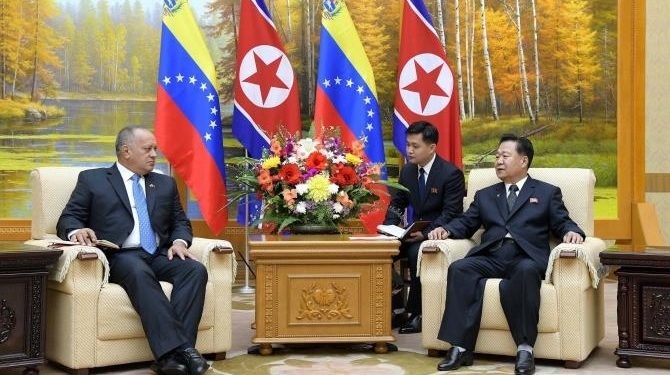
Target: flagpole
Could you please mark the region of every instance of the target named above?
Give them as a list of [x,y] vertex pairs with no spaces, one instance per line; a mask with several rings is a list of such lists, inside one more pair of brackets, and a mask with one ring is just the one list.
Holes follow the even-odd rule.
[[[249,275],[250,273],[250,266],[247,260],[249,259],[249,219],[249,205],[248,194],[246,194],[244,198],[245,200],[245,216],[244,220],[245,228],[245,253],[243,261],[245,264],[245,281],[244,285],[236,289],[237,292],[243,294],[251,294],[255,293],[255,288],[249,285],[250,279]],[[247,150],[245,148],[245,157],[249,157]]]

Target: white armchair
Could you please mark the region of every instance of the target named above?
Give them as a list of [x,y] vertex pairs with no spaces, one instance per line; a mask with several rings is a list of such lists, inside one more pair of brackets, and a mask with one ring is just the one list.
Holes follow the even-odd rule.
[[[47,290],[47,309],[46,358],[70,369],[73,374],[86,375],[91,368],[151,360],[153,357],[144,334],[140,320],[124,290],[119,285],[108,282],[108,262],[103,252],[94,247],[82,246],[67,246],[54,269],[50,272]],[[190,249],[207,268],[209,276],[206,292],[204,311],[199,327],[196,349],[214,359],[225,359],[226,351],[231,348],[232,284],[235,278],[236,262],[229,241],[195,238]],[[30,244],[48,246],[56,238],[56,223],[74,188],[80,171],[85,168],[67,167],[44,167],[33,170],[31,174],[32,194],[32,223]],[[170,283],[161,283],[165,292],[169,297],[172,288]]]
[[[578,368],[604,337],[604,290],[600,279],[606,271],[599,263],[599,253],[607,247],[601,239],[593,237],[594,229],[593,208],[595,177],[592,170],[571,168],[535,168],[528,171],[532,177],[561,187],[564,201],[572,219],[586,232],[587,238],[583,244],[561,244],[557,241],[552,241],[552,250],[545,280],[541,288],[541,302],[538,327],[539,332],[534,351],[535,357],[562,360],[567,368]],[[470,240],[454,240],[426,241],[422,244],[419,259],[419,269],[422,285],[422,306],[437,306],[423,309],[422,346],[428,348],[428,356],[434,356],[449,348],[449,344],[437,339],[446,300],[447,273],[450,263],[463,257],[479,240],[480,231]],[[482,353],[515,356],[516,349],[500,303],[498,284],[501,279],[489,279],[486,284],[480,329],[475,352]],[[471,170],[468,180],[468,190],[464,205],[467,210],[476,191],[499,181],[493,168]]]

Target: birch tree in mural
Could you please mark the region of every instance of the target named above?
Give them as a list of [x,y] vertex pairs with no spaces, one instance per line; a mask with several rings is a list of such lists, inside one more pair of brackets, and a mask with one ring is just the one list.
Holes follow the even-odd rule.
[[459,113],[461,121],[464,121],[466,119],[465,108],[465,103],[463,85],[462,63],[460,29],[460,15],[459,0],[454,0],[454,13],[455,43],[457,84],[458,88],[459,96]]
[[485,68],[487,76],[487,82],[491,105],[491,114],[494,120],[499,120],[499,117],[496,100],[496,95],[494,85],[488,46],[488,41],[486,21],[486,11],[485,0],[480,0],[481,14],[482,43],[483,45],[483,53]]
[[511,22],[515,28],[517,37],[517,52],[519,56],[519,68],[521,75],[520,79],[521,83],[523,100],[527,108],[530,121],[534,124],[536,123],[536,119],[534,113],[531,103],[528,86],[528,76],[526,72],[525,55],[523,45],[522,27],[520,11],[519,0],[515,0],[515,6],[513,11],[510,5],[505,1],[500,1],[509,17]]

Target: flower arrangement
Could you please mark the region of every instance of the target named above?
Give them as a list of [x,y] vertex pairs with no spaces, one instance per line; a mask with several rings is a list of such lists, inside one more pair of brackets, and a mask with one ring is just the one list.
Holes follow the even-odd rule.
[[260,222],[272,232],[279,232],[290,226],[315,224],[336,227],[343,222],[375,208],[375,203],[384,189],[375,189],[374,185],[378,183],[399,188],[404,187],[380,179],[381,165],[369,162],[364,153],[364,143],[356,140],[348,147],[343,144],[340,138],[334,135],[325,135],[319,139],[307,138],[298,139],[293,136],[278,133],[271,139],[270,150],[264,150],[263,156],[258,160],[251,158],[236,158],[238,162],[235,179],[243,188],[232,200],[239,200],[249,191],[255,192],[258,199],[263,202]]

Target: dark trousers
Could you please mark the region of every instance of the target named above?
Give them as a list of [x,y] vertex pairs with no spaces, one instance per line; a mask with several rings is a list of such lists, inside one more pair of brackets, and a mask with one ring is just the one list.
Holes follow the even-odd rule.
[[[197,261],[187,258],[183,260],[175,256],[172,260],[168,260],[166,250],[158,251],[152,255],[141,249],[123,249],[110,255],[110,282],[116,283],[122,286],[128,295],[131,302],[141,319],[144,331],[155,358],[159,358],[174,349],[182,347],[194,347],[197,335],[197,328],[202,315],[208,274],[205,267]],[[167,281],[173,285],[170,299],[167,298],[158,281]]]
[[446,306],[438,335],[438,339],[469,350],[474,350],[479,330],[481,317],[485,284],[488,278],[502,278],[499,285],[501,304],[514,340],[517,345],[525,343],[534,346],[537,336],[537,324],[539,319],[540,291],[544,267],[538,265],[510,239],[505,239],[495,246],[476,255],[464,258],[451,264],[448,273]]
[[406,304],[405,311],[412,314],[422,314],[421,287],[420,278],[416,276],[417,272],[417,267],[418,253],[420,248],[421,242],[414,243],[402,243],[400,247],[400,251],[397,257],[398,259],[407,258],[407,263],[410,273],[410,286]]

